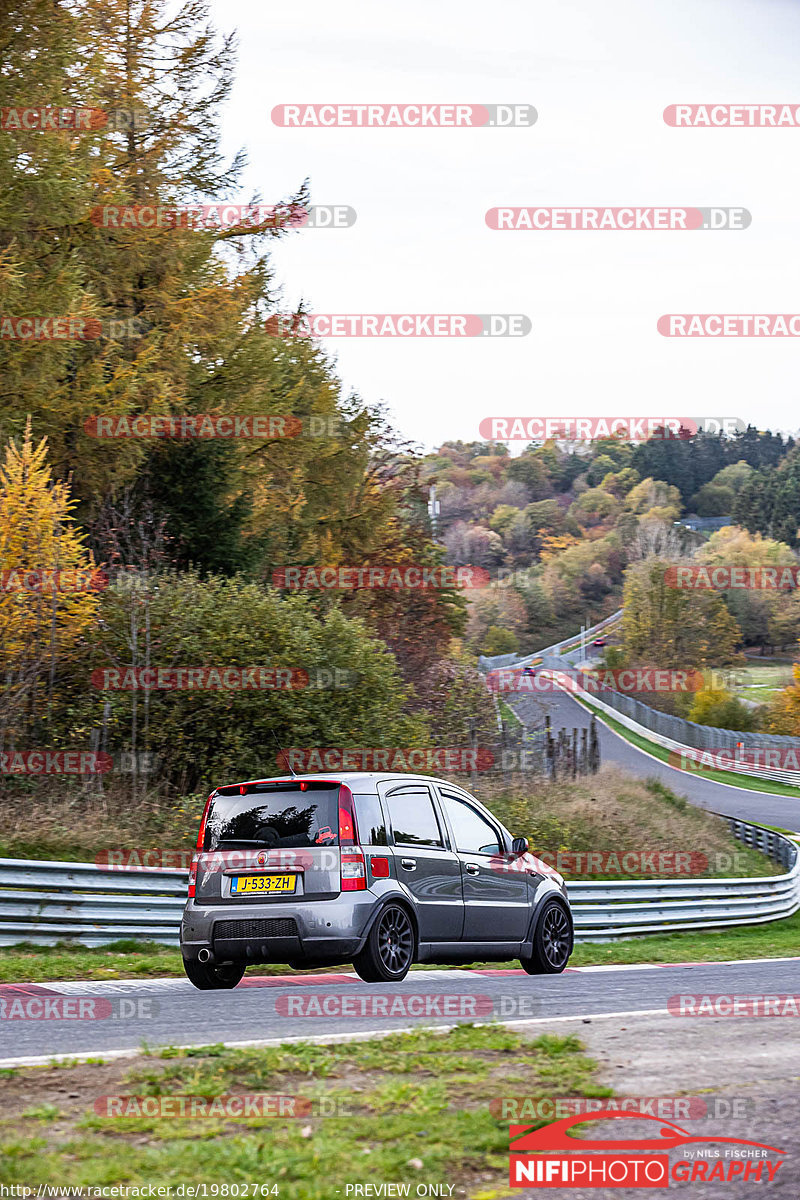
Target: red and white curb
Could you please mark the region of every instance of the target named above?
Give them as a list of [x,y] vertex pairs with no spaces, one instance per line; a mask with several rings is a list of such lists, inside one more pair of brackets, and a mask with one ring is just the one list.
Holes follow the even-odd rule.
[[[0,999],[23,995],[74,995],[113,996],[129,994],[181,992],[196,995],[196,991],[186,977],[169,978],[145,978],[126,980],[99,980],[61,981],[44,984],[28,982],[0,984]],[[800,955],[782,957],[690,962],[598,965],[566,968],[563,974],[582,974],[734,966],[762,963],[798,962]],[[246,975],[234,991],[241,992],[249,989],[312,987],[363,983],[354,972],[270,976]],[[437,980],[454,982],[471,980],[477,976],[526,978],[526,973],[521,968],[434,969],[414,971],[401,986],[407,986],[412,978],[418,983]]]

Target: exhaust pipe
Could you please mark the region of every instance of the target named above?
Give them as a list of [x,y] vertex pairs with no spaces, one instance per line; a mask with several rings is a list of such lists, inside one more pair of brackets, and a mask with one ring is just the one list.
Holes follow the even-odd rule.
[[202,948],[198,953],[198,960],[202,963],[209,963],[212,959],[212,954],[210,950],[206,948]]

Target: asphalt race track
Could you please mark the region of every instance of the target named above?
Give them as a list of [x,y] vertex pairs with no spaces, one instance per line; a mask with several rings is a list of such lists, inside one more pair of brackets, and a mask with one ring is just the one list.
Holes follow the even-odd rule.
[[[800,825],[800,799],[726,785],[672,767],[641,750],[610,729],[598,718],[597,727],[602,763],[614,763],[635,775],[646,778],[656,777],[678,794],[686,795],[693,804],[723,814],[756,823],[765,823],[796,831]],[[515,710],[523,721],[531,726],[540,724],[544,713],[549,713],[554,731],[561,727],[586,726],[591,715],[570,693],[550,691],[509,697]]]
[[[680,965],[570,968],[561,976],[531,977],[520,970],[414,970],[401,985],[363,984],[353,973],[275,977],[247,976],[234,991],[200,992],[184,979],[0,985],[0,1068],[47,1061],[54,1056],[91,1056],[113,1052],[134,1052],[142,1046],[229,1044],[287,1040],[334,1041],[393,1030],[492,1020],[558,1032],[560,1020],[594,1020],[623,1015],[662,1015],[666,1025],[677,1030],[707,1020],[669,1015],[668,1000],[676,995],[800,995],[800,957],[784,959]],[[401,1012],[389,1013],[389,1005],[400,1006]]]

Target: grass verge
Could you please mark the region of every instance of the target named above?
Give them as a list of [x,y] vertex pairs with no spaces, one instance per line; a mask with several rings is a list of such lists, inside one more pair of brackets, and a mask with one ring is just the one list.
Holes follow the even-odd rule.
[[[212,1185],[258,1184],[256,1195],[275,1195],[284,1200],[300,1200],[344,1194],[345,1184],[375,1181],[410,1185],[411,1196],[419,1183],[454,1184],[452,1195],[487,1200],[508,1190],[508,1123],[492,1113],[491,1102],[504,1096],[610,1096],[612,1091],[595,1083],[596,1066],[575,1037],[546,1035],[530,1040],[506,1028],[462,1025],[446,1035],[422,1031],[361,1043],[319,1047],[309,1043],[254,1050],[212,1046],[181,1052],[171,1050],[125,1062],[9,1071],[0,1098],[0,1184],[80,1186],[174,1184],[203,1180],[213,1196]],[[94,1110],[100,1096],[219,1097],[255,1093],[294,1098],[295,1117],[105,1117]]]
[[744,669],[736,672],[737,681],[732,690],[736,698],[747,698],[760,704],[768,702],[783,689],[793,684],[792,662],[776,663],[756,663],[750,660]]

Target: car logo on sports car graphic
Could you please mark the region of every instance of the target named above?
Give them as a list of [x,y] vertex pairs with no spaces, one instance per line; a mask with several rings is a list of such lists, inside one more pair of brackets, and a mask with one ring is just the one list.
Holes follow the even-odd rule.
[[[679,1126],[645,1114],[612,1110],[602,1110],[587,1114],[573,1115],[540,1128],[511,1124],[509,1131],[511,1153],[527,1153],[531,1151],[573,1150],[582,1152],[589,1150],[666,1150],[686,1144],[714,1142],[751,1146],[780,1154],[786,1153],[772,1145],[736,1138],[711,1136],[693,1136]],[[594,1120],[631,1119],[638,1121],[650,1121],[659,1126],[659,1136],[654,1138],[619,1140],[595,1140],[570,1136],[568,1129]]]

